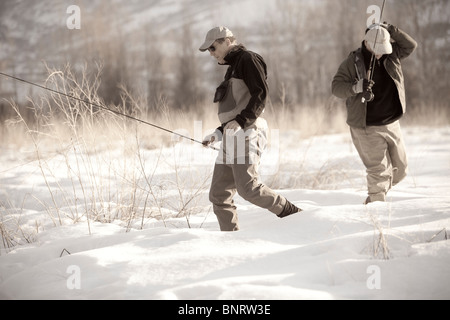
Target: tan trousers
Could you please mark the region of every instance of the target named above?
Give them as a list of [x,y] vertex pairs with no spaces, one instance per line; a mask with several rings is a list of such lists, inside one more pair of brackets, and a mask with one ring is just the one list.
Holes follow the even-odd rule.
[[286,199],[275,192],[260,182],[258,170],[261,154],[265,147],[267,136],[267,127],[261,126],[254,126],[244,131],[240,131],[236,137],[224,136],[221,149],[215,165],[210,191],[209,198],[213,205],[213,210],[217,217],[221,231],[235,231],[239,230],[238,219],[236,208],[233,198],[237,192],[245,200],[255,205],[268,210],[278,216],[283,210],[286,204]]
[[367,127],[366,129],[350,128],[353,142],[367,170],[367,180],[368,192],[371,202],[376,201],[385,201],[387,192],[406,177],[408,168],[406,153],[399,121],[388,125]]

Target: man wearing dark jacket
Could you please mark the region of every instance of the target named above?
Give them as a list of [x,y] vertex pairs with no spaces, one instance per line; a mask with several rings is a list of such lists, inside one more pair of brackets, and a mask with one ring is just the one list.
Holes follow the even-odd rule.
[[281,218],[288,216],[301,210],[287,200],[260,182],[258,170],[260,158],[266,143],[267,129],[267,123],[261,116],[264,110],[268,92],[266,64],[261,56],[248,50],[242,45],[238,45],[233,34],[227,27],[216,27],[208,32],[205,41],[199,49],[202,53],[208,50],[220,65],[229,65],[223,83],[217,88],[214,100],[218,105],[218,115],[221,126],[212,134],[204,138],[203,145],[208,146],[212,143],[223,140],[215,166],[210,191],[210,200],[222,231],[239,231],[238,218],[233,198],[237,190],[241,197],[255,205],[267,209]]
[[[393,25],[375,24],[367,29],[365,38],[360,49],[352,52],[339,68],[332,82],[332,91],[335,96],[346,100],[347,110],[347,122],[350,127],[353,142],[367,170],[368,197],[365,204],[376,201],[385,201],[387,192],[407,176],[407,158],[399,121],[406,110],[404,79],[400,61],[409,56],[418,45],[410,36]],[[368,69],[372,77],[368,77]]]

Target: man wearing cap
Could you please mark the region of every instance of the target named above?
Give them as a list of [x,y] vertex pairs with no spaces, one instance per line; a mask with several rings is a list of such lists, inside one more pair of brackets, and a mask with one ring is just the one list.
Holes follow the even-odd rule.
[[236,192],[243,198],[253,204],[268,210],[281,218],[302,211],[287,200],[260,182],[258,170],[260,158],[266,143],[267,123],[261,116],[264,110],[268,92],[266,64],[261,56],[246,49],[242,44],[238,44],[232,32],[227,27],[216,27],[208,32],[205,40],[199,50],[203,52],[208,50],[211,56],[215,58],[219,64],[228,66],[224,81],[220,84],[215,93],[214,102],[218,104],[218,115],[221,125],[214,132],[203,139],[203,143],[206,147],[215,142],[222,141],[221,147],[215,164],[209,197],[218,220],[221,231],[238,231],[239,227],[237,214],[233,199]]
[[404,79],[401,64],[401,60],[411,55],[417,46],[417,42],[407,34],[393,25],[381,24],[375,24],[368,28],[361,48],[354,50],[340,66],[332,82],[332,93],[339,98],[346,99],[347,113],[347,122],[350,127],[353,142],[367,170],[368,195],[365,204],[376,201],[385,201],[387,192],[407,176],[407,159],[399,121],[406,110]]

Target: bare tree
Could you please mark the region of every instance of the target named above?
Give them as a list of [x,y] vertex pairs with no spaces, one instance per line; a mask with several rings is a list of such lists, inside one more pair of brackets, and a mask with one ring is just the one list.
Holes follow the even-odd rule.
[[200,79],[200,69],[197,62],[197,50],[194,45],[196,43],[193,38],[190,23],[186,23],[183,28],[179,43],[183,50],[180,50],[176,56],[177,64],[176,62],[177,70],[175,73],[174,93],[174,104],[177,108],[186,109],[197,106],[203,100],[205,96],[199,87]]
[[428,105],[428,107],[432,105],[444,107],[448,106],[450,79],[449,75],[450,67],[446,62],[450,57],[450,2],[443,0],[401,0],[394,8],[399,25],[404,26],[416,40],[419,45],[411,61],[406,62],[410,68],[405,68],[405,76],[407,77],[408,85],[413,89],[409,91],[409,97],[412,102],[411,107]]

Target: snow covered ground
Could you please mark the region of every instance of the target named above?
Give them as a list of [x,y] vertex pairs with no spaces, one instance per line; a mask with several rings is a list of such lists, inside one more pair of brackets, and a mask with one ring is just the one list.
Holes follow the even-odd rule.
[[[13,148],[0,148],[0,208],[3,244],[0,259],[0,299],[210,299],[214,300],[255,299],[450,299],[450,128],[442,128],[404,128],[410,164],[410,175],[389,193],[388,202],[362,205],[366,195],[364,170],[347,134],[316,136],[300,142],[295,132],[281,132],[279,149],[268,153],[263,162],[264,177],[291,201],[304,209],[303,213],[281,219],[236,197],[241,228],[237,233],[221,233],[207,198],[209,183],[215,152],[191,145],[140,152],[138,159],[123,161],[123,150],[100,149],[94,154],[85,155],[75,148],[44,156],[40,166],[33,152],[20,154]],[[133,167],[145,168],[146,178],[138,173]],[[127,196],[134,205],[124,209]],[[146,199],[150,184],[152,196]]]

